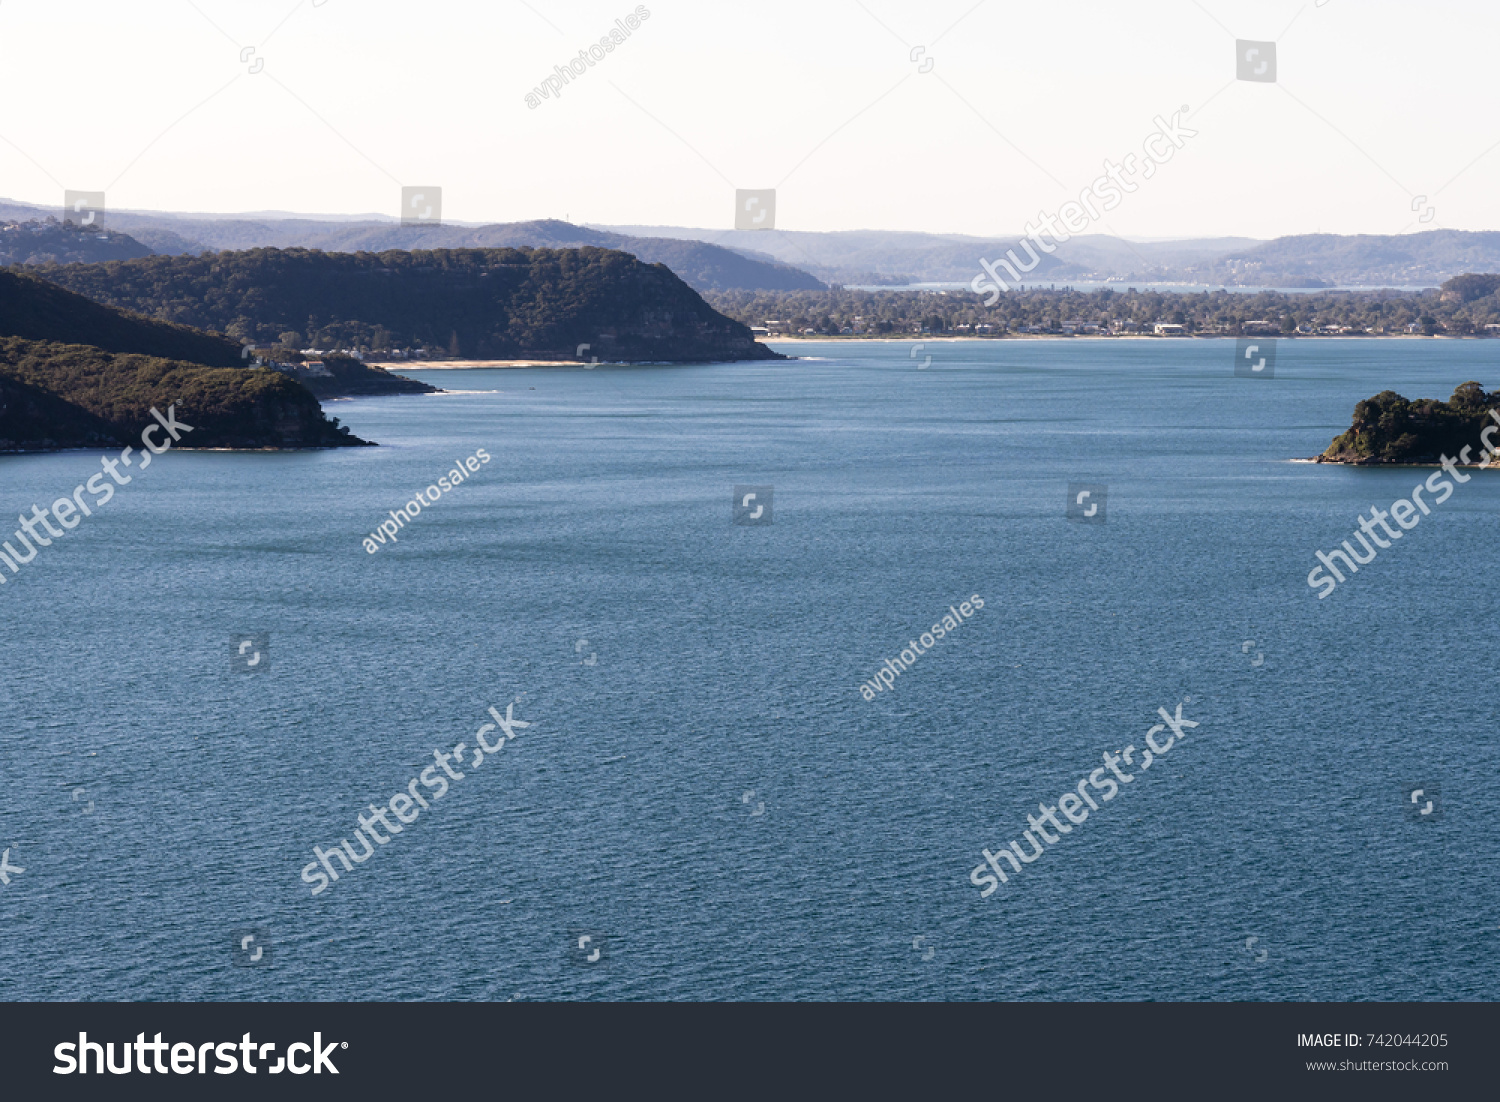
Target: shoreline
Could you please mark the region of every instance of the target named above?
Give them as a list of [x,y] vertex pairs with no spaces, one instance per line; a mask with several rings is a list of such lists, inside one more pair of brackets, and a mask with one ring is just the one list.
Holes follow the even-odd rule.
[[439,370],[492,369],[547,367],[587,367],[602,366],[597,362],[570,360],[545,360],[525,359],[503,360],[396,360],[388,361],[371,359],[364,361],[367,365],[380,367],[388,371],[399,369],[428,371]]
[[1475,340],[1480,341],[1500,338],[1471,336],[1428,336],[1421,334],[1353,334],[1316,336],[1309,334],[1286,336],[1278,334],[1213,334],[1160,337],[1150,334],[1126,334],[1116,335],[1094,334],[1010,334],[1003,336],[954,336],[923,334],[909,334],[902,336],[837,335],[810,337],[755,337],[758,343],[888,342],[896,343],[930,342],[935,343],[990,342],[1022,340],[1122,341],[1129,340],[1165,341],[1267,339],[1290,340]]
[[[1329,459],[1322,456],[1308,458],[1294,458],[1286,461],[1293,463],[1315,464],[1370,469],[1444,469],[1444,464],[1436,462],[1391,463]],[[1453,464],[1458,469],[1468,471],[1491,470],[1500,469],[1500,456],[1488,463],[1472,464]]]

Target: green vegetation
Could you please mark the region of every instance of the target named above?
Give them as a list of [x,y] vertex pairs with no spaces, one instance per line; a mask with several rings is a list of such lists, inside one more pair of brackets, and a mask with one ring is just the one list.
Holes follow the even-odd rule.
[[647,265],[626,253],[590,247],[578,249],[464,249],[350,254],[274,248],[199,256],[156,256],[128,261],[43,268],[46,278],[101,303],[175,323],[223,332],[233,339],[269,345],[296,336],[321,349],[343,349],[378,354],[402,351],[431,357],[574,359],[581,343],[602,361],[703,362],[777,357],[753,340],[747,328],[717,313],[664,265]]
[[101,447],[121,443],[121,434],[110,424],[42,388],[28,384],[10,376],[0,369],[0,452],[47,451],[70,447]]
[[181,420],[195,427],[187,446],[236,448],[352,446],[365,443],[326,419],[315,396],[294,380],[276,372],[245,367],[237,345],[222,338],[101,306],[30,275],[0,270],[0,451],[89,447],[137,442],[154,406],[163,410],[176,403]]
[[1389,390],[1357,404],[1350,430],[1334,439],[1319,461],[1366,465],[1438,462],[1444,454],[1460,461],[1463,449],[1470,449],[1469,462],[1477,462],[1477,454],[1481,449],[1480,434],[1486,426],[1495,424],[1488,411],[1500,406],[1500,391],[1487,394],[1481,384],[1469,380],[1458,387],[1447,402],[1431,399],[1409,400]]
[[1218,291],[1195,293],[1101,289],[1090,291],[1031,288],[1002,293],[992,308],[968,289],[941,291],[710,292],[706,297],[717,310],[739,321],[785,335],[877,337],[922,334],[1005,336],[1036,334],[1121,335],[1152,332],[1156,323],[1180,324],[1189,336],[1234,336],[1248,333],[1292,336],[1425,335],[1471,336],[1500,335],[1500,275],[1461,275],[1437,289],[1412,294],[1397,291],[1284,293]]
[[290,364],[278,364],[278,368],[303,385],[319,398],[378,396],[402,394],[435,393],[441,389],[429,384],[390,373],[383,368],[365,364],[351,357],[340,355],[326,356],[322,361],[322,375],[301,367],[302,357],[293,353]]
[[[185,446],[199,448],[299,448],[348,446],[366,444],[326,418],[316,398],[297,382],[273,371],[238,368],[217,368],[148,356],[112,353],[90,346],[0,338],[0,378],[48,395],[91,417],[93,421],[74,418],[70,434],[57,426],[55,447],[80,447],[99,443],[98,436],[107,432],[115,443],[135,443],[142,427],[150,423],[152,406],[164,410],[175,402],[178,419],[195,427]],[[0,420],[0,438],[12,437]],[[81,427],[84,439],[74,438]]]
[[231,340],[176,324],[170,324],[103,306],[28,273],[0,270],[0,335],[25,338],[31,340],[91,345],[114,352],[133,353],[223,367],[244,365],[240,346]]

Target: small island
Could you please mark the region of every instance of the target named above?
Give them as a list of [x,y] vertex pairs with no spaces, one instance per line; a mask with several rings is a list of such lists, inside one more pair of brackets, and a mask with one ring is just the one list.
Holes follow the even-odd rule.
[[1334,439],[1315,462],[1365,466],[1392,465],[1439,465],[1445,455],[1466,466],[1489,465],[1490,440],[1500,433],[1500,413],[1491,413],[1500,406],[1500,391],[1486,393],[1481,383],[1470,381],[1461,384],[1446,402],[1435,399],[1410,400],[1388,389],[1356,405],[1350,429]]

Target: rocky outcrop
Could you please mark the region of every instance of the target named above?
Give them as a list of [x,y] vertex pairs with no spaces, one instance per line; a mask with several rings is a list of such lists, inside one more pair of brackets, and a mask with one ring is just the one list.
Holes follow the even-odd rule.
[[1390,390],[1356,404],[1351,428],[1333,440],[1316,461],[1352,465],[1401,465],[1439,463],[1444,455],[1463,462],[1464,448],[1468,449],[1467,463],[1477,466],[1485,446],[1481,435],[1487,426],[1500,426],[1500,416],[1491,416],[1490,411],[1500,406],[1500,391],[1487,394],[1480,383],[1470,381],[1459,386],[1447,402],[1434,399],[1409,400]]

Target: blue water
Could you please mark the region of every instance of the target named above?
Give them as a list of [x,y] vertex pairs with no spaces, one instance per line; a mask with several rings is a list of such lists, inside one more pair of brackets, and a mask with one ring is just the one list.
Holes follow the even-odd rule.
[[[1354,402],[1384,389],[1442,398],[1467,378],[1500,387],[1494,342],[1282,341],[1275,379],[1233,378],[1233,341],[930,343],[925,371],[904,344],[795,344],[802,361],[711,366],[434,372],[420,377],[472,393],[336,402],[331,411],[382,448],[282,455],[172,452],[0,589],[0,843],[24,872],[0,889],[0,999],[356,1000],[361,999],[1490,999],[1500,991],[1493,687],[1499,474],[1481,473],[1322,602],[1305,583],[1315,553],[1349,537],[1361,512],[1404,495],[1426,472],[1299,465],[1347,426]],[[1186,697],[1191,735],[987,900],[968,880],[982,849],[1020,838],[1026,822]],[[298,877],[314,847],[354,838],[357,813],[390,796],[509,701],[531,727],[320,896]],[[99,468],[95,454],[0,458],[0,504],[8,515],[53,501]],[[494,459],[371,556],[360,544],[382,518],[480,447]],[[857,687],[948,609],[978,593],[985,606],[871,702]],[[773,525],[730,525],[732,486],[774,485]],[[1064,519],[1068,482],[1108,484],[1107,524]],[[229,640],[236,633],[270,633],[269,671],[235,673]],[[1408,818],[1403,785],[1440,788],[1440,818]],[[272,946],[269,965],[236,967],[241,927]],[[606,950],[595,965],[577,960],[581,935]]]

